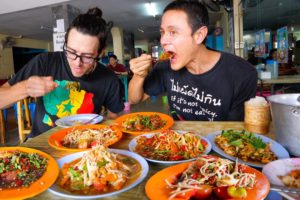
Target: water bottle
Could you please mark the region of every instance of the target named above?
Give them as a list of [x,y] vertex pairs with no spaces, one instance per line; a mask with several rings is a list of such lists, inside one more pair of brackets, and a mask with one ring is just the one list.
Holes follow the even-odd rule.
[[271,73],[271,78],[275,79],[278,78],[278,62],[274,60],[267,60],[266,63],[267,67],[266,67],[268,72],[269,70]]
[[264,70],[265,72],[265,64],[261,63],[257,65],[256,66],[257,73],[259,78],[261,78],[261,74]]

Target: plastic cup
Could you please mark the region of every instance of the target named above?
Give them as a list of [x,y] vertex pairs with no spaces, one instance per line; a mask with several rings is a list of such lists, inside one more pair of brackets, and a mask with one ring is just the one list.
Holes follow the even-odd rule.
[[124,111],[130,111],[131,107],[130,103],[129,102],[125,102],[124,105]]
[[157,100],[157,96],[150,96],[150,98],[152,102],[156,102]]
[[162,96],[162,102],[163,104],[167,104],[168,102],[167,96]]

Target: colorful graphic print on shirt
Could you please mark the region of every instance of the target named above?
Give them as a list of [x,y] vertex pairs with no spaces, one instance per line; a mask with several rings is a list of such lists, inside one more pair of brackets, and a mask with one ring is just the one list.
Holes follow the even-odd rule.
[[45,114],[43,121],[46,124],[50,126],[55,126],[50,116],[55,116],[59,118],[65,117],[71,115],[85,113],[93,113],[94,109],[93,99],[94,93],[89,93],[84,90],[80,89],[80,82],[74,82],[65,80],[61,81],[55,80],[58,85],[58,87],[54,90],[43,97],[44,104],[45,110],[49,115]]

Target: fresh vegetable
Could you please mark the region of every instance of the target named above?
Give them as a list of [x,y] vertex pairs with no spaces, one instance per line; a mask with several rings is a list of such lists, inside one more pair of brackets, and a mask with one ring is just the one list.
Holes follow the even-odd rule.
[[231,186],[227,188],[227,192],[231,197],[236,198],[243,198],[247,196],[247,192],[245,188],[239,187],[237,187]]

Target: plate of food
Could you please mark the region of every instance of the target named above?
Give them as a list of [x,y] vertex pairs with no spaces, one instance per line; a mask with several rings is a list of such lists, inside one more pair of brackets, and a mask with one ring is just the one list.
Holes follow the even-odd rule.
[[145,158],[147,160],[151,162],[163,164],[175,164],[195,160],[199,156],[204,155],[209,153],[211,149],[211,144],[206,138],[199,135],[194,132],[189,131],[169,130],[164,131],[155,133],[150,133],[137,136],[129,142],[129,150],[138,154]]
[[1,194],[0,199],[10,200],[15,199],[24,199],[32,197],[48,189],[55,181],[59,173],[59,169],[57,164],[54,158],[47,154],[41,151],[35,149],[23,147],[0,147],[0,188]]
[[262,171],[268,178],[271,184],[283,186],[296,188],[300,188],[300,158],[287,158],[289,159],[284,159],[278,160],[271,162],[264,166]]
[[163,130],[169,129],[173,125],[174,121],[172,117],[166,114],[161,113],[157,112],[135,112],[137,113],[132,113],[124,115],[121,116],[116,119],[115,122],[121,129],[124,132],[136,135],[152,132],[157,132]]
[[61,150],[69,151],[73,152],[86,150],[91,147],[96,145],[100,145],[109,146],[119,141],[122,137],[122,132],[115,126],[111,126],[98,124],[96,125],[86,125],[78,126],[62,129],[50,135],[48,139],[48,144],[54,148]]
[[278,159],[289,158],[289,154],[283,146],[277,142],[265,136],[258,134],[248,132],[244,130],[240,131],[234,130],[225,130],[212,133],[206,136],[212,145],[212,149],[219,154],[229,159],[235,161],[238,157],[240,162],[254,167],[261,168],[266,164],[270,162]]
[[55,121],[55,123],[56,125],[64,128],[68,128],[69,127],[82,125],[89,124],[96,124],[102,121],[103,120],[103,116],[96,114],[76,114],[78,115],[73,115],[66,117],[61,118]]
[[194,161],[175,165],[166,168],[153,175],[147,182],[145,188],[146,194],[149,199],[171,200],[170,199],[176,200],[183,199],[232,199],[255,200],[259,200],[263,199],[268,195],[270,188],[269,182],[266,176],[257,170],[246,165],[224,159],[214,156],[209,156],[205,155],[198,158]]
[[60,175],[56,183],[49,188],[49,191],[62,197],[73,199],[96,199],[116,195],[126,191],[138,185],[147,176],[149,169],[148,163],[140,156],[132,152],[123,150],[113,149],[108,149],[103,146],[97,146],[88,151],[71,154],[62,158],[57,161],[61,171]]

